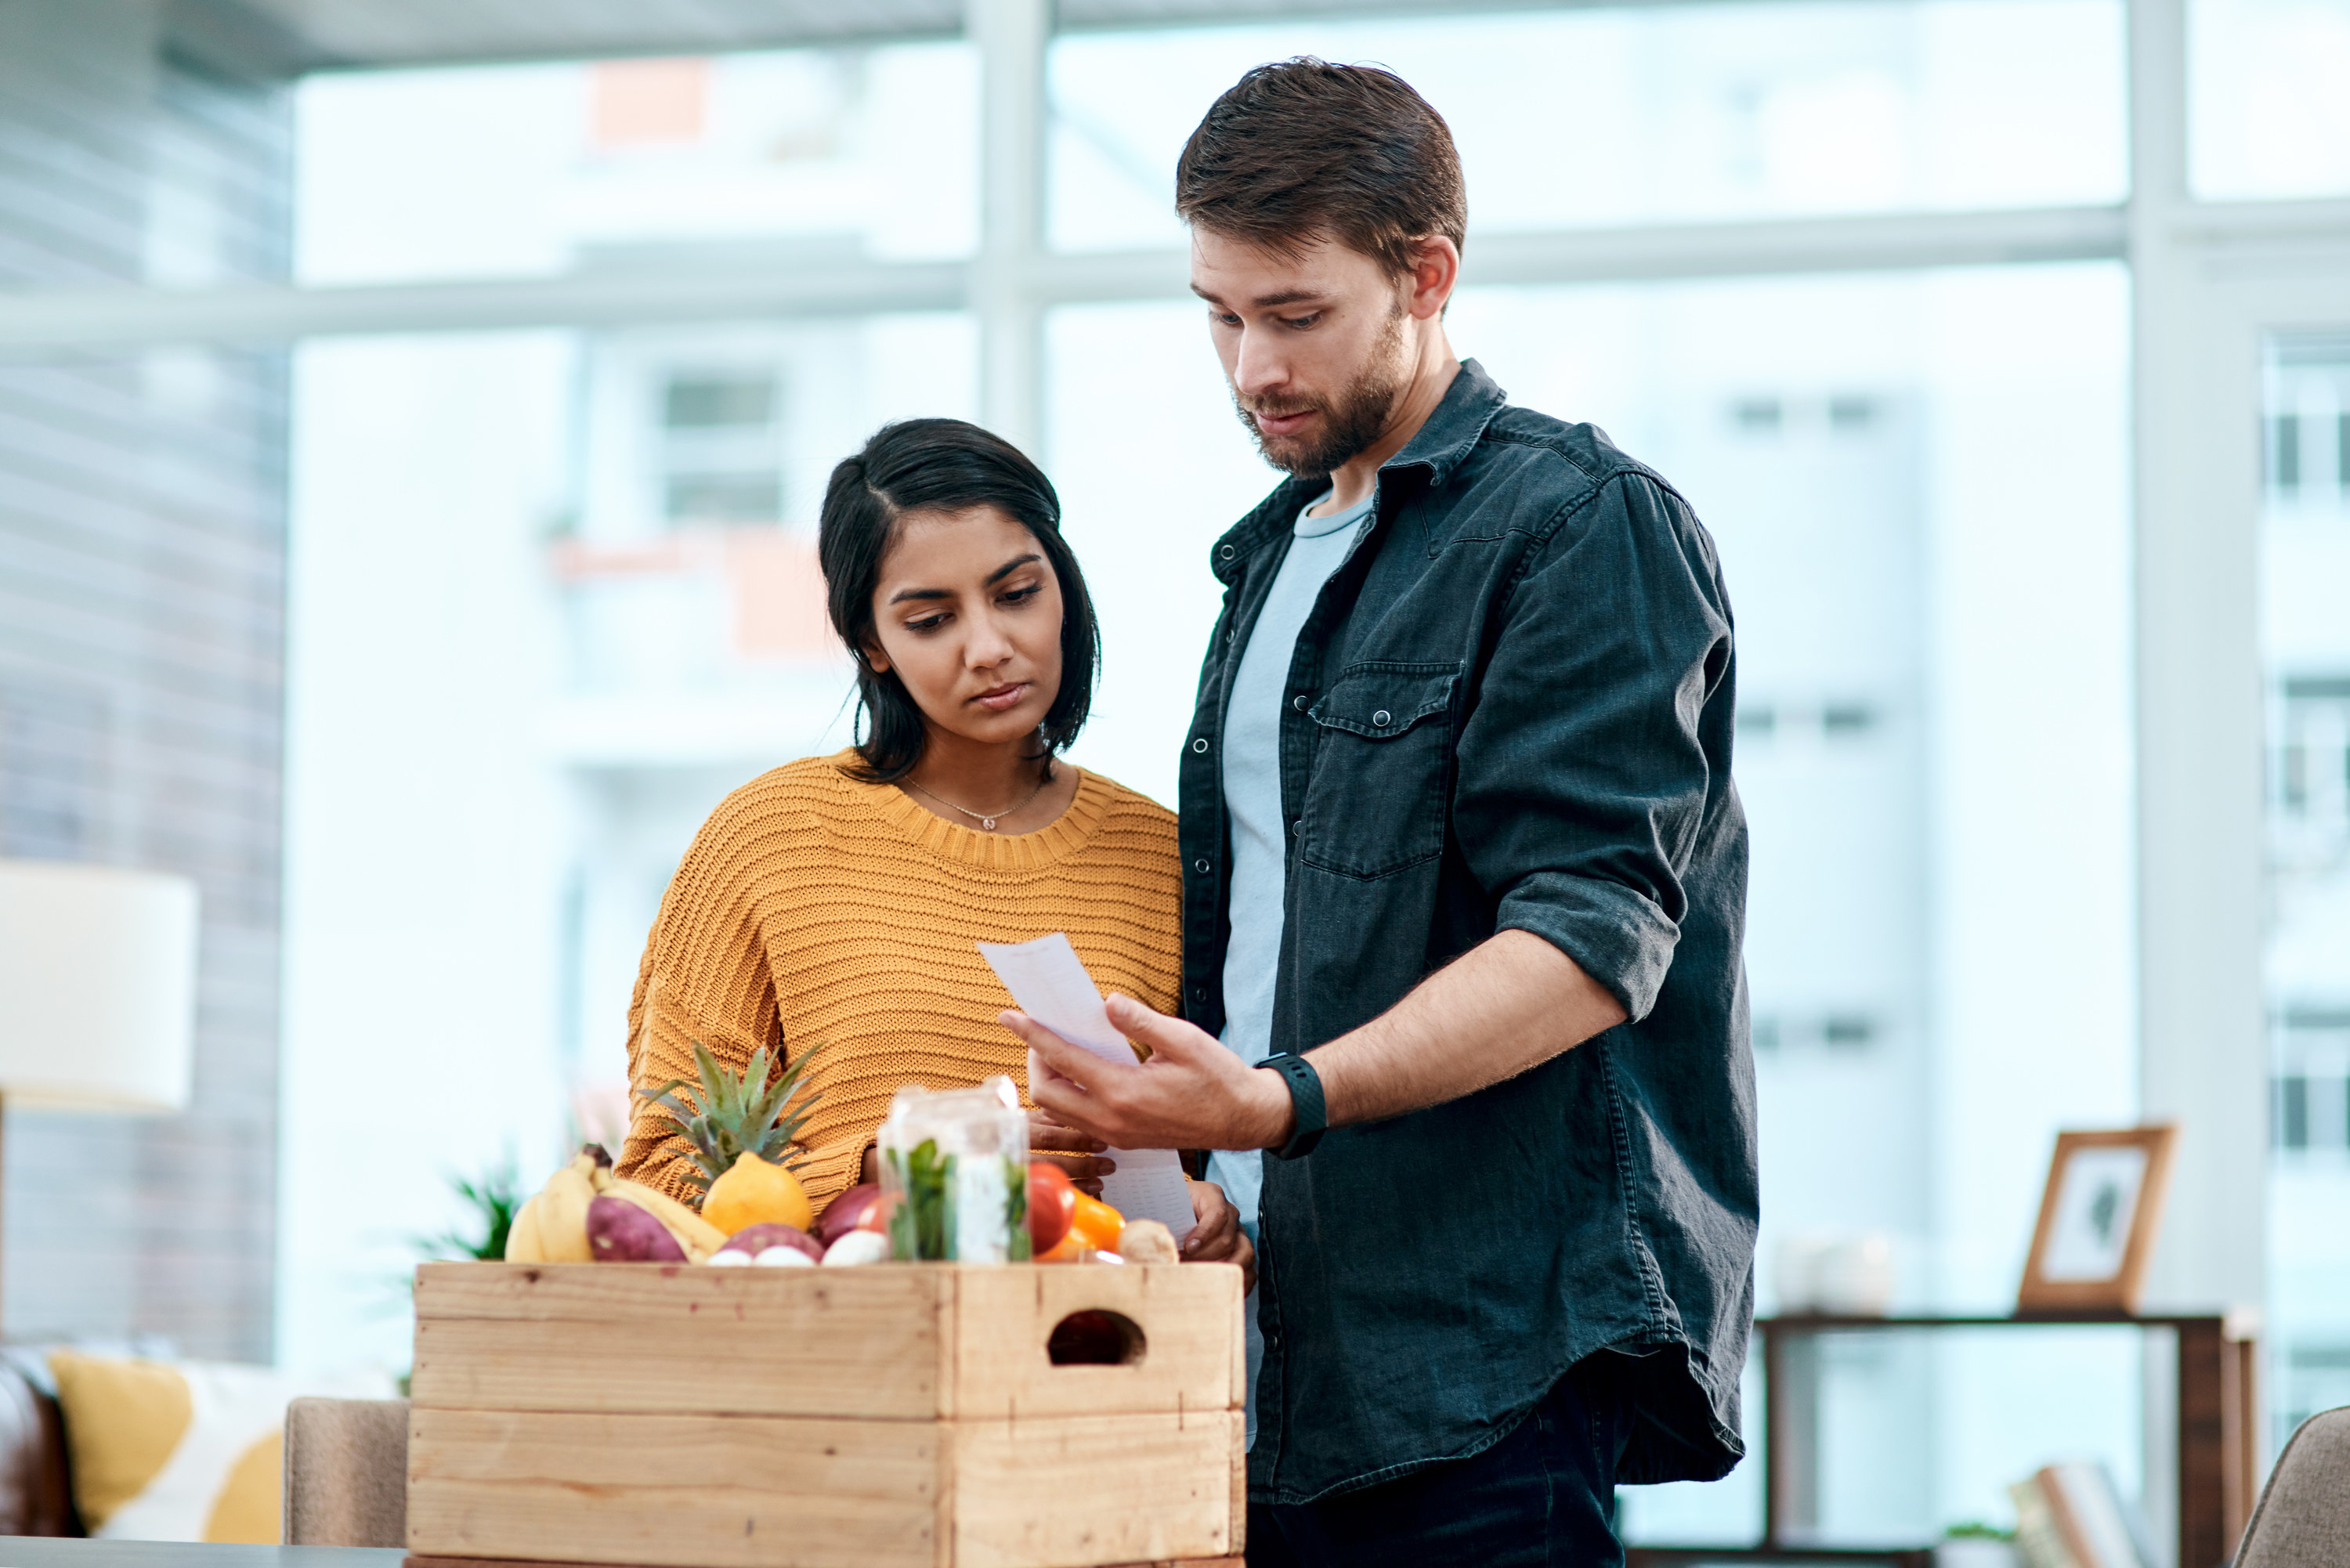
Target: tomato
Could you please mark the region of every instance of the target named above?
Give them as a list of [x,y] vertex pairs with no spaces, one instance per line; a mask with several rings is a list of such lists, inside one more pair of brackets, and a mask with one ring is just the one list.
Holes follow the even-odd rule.
[[889,1234],[889,1219],[898,1200],[896,1195],[888,1193],[877,1193],[850,1229],[868,1231],[886,1236]]
[[1064,1170],[1049,1163],[1035,1162],[1028,1167],[1027,1225],[1035,1255],[1042,1257],[1055,1248],[1068,1231],[1079,1194]]
[[1071,1230],[1088,1245],[1099,1251],[1115,1251],[1126,1222],[1119,1211],[1099,1199],[1082,1193],[1076,1193]]

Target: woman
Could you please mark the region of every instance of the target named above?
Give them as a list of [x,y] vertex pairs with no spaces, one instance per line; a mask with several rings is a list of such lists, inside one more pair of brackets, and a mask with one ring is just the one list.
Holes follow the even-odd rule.
[[[1059,532],[1058,499],[1045,476],[1010,443],[962,421],[927,419],[889,425],[833,472],[822,510],[818,548],[832,624],[856,660],[863,742],[837,754],[790,763],[735,791],[711,815],[674,875],[648,941],[629,1015],[635,1115],[620,1172],[685,1198],[686,1146],[648,1096],[693,1074],[695,1041],[739,1073],[761,1046],[779,1064],[816,1046],[800,1093],[820,1095],[801,1131],[800,1179],[817,1207],[872,1172],[875,1132],[899,1085],[958,1088],[1002,1073],[1025,1083],[1025,1047],[996,1021],[1006,996],[973,946],[1065,930],[1097,982],[1169,1012],[1179,1002],[1180,881],[1173,814],[1147,797],[1054,759],[1077,736],[1088,711],[1099,639],[1082,574]],[[1189,1258],[1253,1262],[1232,1207],[1214,1185],[1196,1182]],[[1110,1168],[1097,1142],[1032,1115],[1033,1143],[1087,1186]]]

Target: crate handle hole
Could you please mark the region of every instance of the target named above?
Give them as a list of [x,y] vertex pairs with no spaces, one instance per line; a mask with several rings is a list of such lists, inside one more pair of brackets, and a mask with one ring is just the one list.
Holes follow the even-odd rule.
[[1106,1310],[1089,1309],[1070,1314],[1055,1325],[1045,1347],[1053,1366],[1086,1365],[1116,1366],[1139,1364],[1147,1351],[1147,1339],[1139,1324],[1122,1314]]

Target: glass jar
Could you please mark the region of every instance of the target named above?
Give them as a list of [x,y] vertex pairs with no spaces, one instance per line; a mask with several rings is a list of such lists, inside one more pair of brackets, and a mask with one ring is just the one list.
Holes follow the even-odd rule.
[[913,1084],[899,1088],[878,1137],[883,1202],[889,1206],[889,1232],[895,1260],[990,1263],[1026,1260],[1031,1256],[1026,1220],[1028,1120],[1011,1078],[998,1075],[973,1088],[932,1092]]

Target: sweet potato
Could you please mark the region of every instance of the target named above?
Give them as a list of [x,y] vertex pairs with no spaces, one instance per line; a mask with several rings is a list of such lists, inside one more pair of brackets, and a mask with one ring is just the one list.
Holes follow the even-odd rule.
[[598,1194],[588,1206],[587,1226],[591,1253],[596,1262],[687,1262],[687,1254],[675,1237],[650,1213],[620,1199]]

